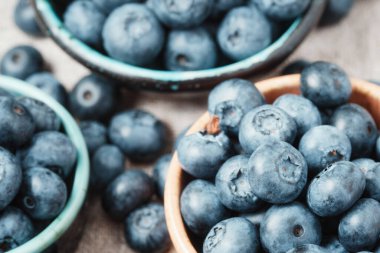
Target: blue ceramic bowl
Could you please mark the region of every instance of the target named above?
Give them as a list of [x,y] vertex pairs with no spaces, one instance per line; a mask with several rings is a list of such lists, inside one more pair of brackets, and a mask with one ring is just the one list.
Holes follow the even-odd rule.
[[75,59],[92,70],[123,82],[121,84],[134,88],[171,91],[198,90],[210,89],[215,85],[223,80],[230,78],[256,75],[266,70],[272,69],[290,55],[318,22],[325,8],[326,0],[313,0],[307,12],[301,17],[295,20],[281,36],[268,47],[260,52],[244,60],[223,66],[205,70],[180,72],[148,69],[127,64],[113,59],[95,50],[77,39],[65,28],[63,23],[52,3],[59,5],[68,1],[46,0],[32,0],[38,17],[45,32],[64,50]]
[[66,109],[52,98],[33,86],[26,83],[20,80],[0,75],[0,88],[8,92],[17,96],[26,96],[41,101],[51,108],[61,118],[62,124],[66,134],[71,140],[77,149],[78,153],[76,167],[74,171],[74,178],[71,190],[71,193],[64,209],[59,216],[54,219],[46,228],[29,241],[13,250],[9,251],[11,253],[34,253],[41,252],[59,239],[69,228],[77,216],[85,200],[89,179],[89,160],[86,145],[80,130],[77,124],[73,118],[66,110]]

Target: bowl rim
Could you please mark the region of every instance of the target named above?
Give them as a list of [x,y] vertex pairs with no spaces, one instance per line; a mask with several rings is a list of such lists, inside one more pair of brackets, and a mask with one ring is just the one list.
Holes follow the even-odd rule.
[[[180,211],[180,198],[182,190],[182,181],[185,174],[180,165],[177,152],[175,151],[171,160],[168,172],[164,195],[165,213],[169,234],[176,250],[180,253],[197,253],[192,244],[187,233],[186,227],[182,218]],[[256,86],[267,99],[268,92],[274,93],[270,95],[268,100],[274,100],[278,95],[283,94],[283,91],[299,93],[300,79],[300,74],[294,74],[271,78],[255,83]],[[351,78],[351,82],[353,87],[353,92],[368,97],[377,98],[377,102],[372,107],[372,112],[376,112],[375,120],[378,127],[380,126],[380,111],[376,108],[380,108],[380,86],[374,84],[367,81],[354,78]],[[195,122],[185,134],[188,135],[201,130],[204,130],[211,119],[210,113],[206,112],[199,118]],[[365,101],[362,103],[369,103]]]
[[70,194],[64,209],[46,228],[37,234],[31,239],[18,247],[8,252],[13,253],[23,253],[40,252],[47,248],[60,238],[63,234],[71,225],[77,216],[84,202],[86,197],[89,179],[89,158],[85,142],[80,130],[76,122],[66,109],[54,99],[37,88],[21,80],[6,76],[0,75],[0,88],[13,94],[25,96],[41,101],[51,108],[60,117],[64,130],[77,149],[77,160],[74,179]]
[[87,67],[98,72],[120,80],[127,79],[131,82],[126,84],[133,88],[138,88],[158,90],[176,91],[192,89],[201,89],[205,88],[200,84],[207,80],[231,77],[231,75],[245,75],[252,72],[253,68],[258,70],[266,64],[270,65],[289,55],[302,41],[312,29],[317,24],[326,4],[326,0],[316,0],[312,1],[308,10],[300,17],[294,20],[287,30],[277,39],[264,49],[248,58],[237,62],[226,65],[204,70],[192,71],[179,71],[157,70],[135,66],[114,59],[97,51],[74,37],[65,27],[62,20],[58,16],[51,4],[51,0],[32,0],[33,4],[40,22],[47,33],[60,47],[76,60]]

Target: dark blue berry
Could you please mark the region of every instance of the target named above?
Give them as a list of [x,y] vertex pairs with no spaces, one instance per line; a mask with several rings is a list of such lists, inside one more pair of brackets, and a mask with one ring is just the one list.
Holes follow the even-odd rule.
[[86,143],[87,148],[90,153],[92,153],[96,150],[101,146],[107,143],[107,128],[101,123],[97,121],[81,121],[79,124],[81,131]]
[[13,17],[15,24],[24,32],[30,35],[35,36],[43,36],[43,33],[37,22],[35,13],[31,4],[31,1],[27,0],[19,0],[14,10]]
[[353,6],[355,1],[353,0],[340,0],[338,1],[334,0],[329,0],[327,1],[327,5],[320,22],[321,25],[330,25],[338,22],[348,15],[351,10]]
[[268,17],[276,21],[288,21],[293,19],[303,14],[308,7],[311,1],[309,0],[283,0],[279,1],[275,0],[252,0]]
[[165,154],[159,158],[154,166],[153,171],[153,176],[156,186],[157,192],[160,197],[163,197],[164,195],[165,184],[169,168],[170,163],[172,158],[172,154]]

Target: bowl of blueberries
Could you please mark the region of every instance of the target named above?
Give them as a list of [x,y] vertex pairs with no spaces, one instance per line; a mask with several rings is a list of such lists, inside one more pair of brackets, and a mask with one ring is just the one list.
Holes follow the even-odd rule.
[[66,232],[74,233],[71,226],[76,219],[85,200],[89,178],[89,161],[86,146],[80,130],[72,116],[54,99],[37,88],[18,79],[0,75],[0,236],[0,252],[28,253],[33,252],[42,252],[47,249],[52,251],[57,240],[63,236],[67,237]]
[[380,138],[377,130],[380,125],[380,86],[356,79],[352,79],[336,64],[320,61],[309,64],[299,74],[277,77],[254,84],[244,79],[232,79],[224,81],[211,90],[208,100],[208,111],[196,122],[179,142],[169,169],[165,192],[165,209],[169,232],[177,252],[232,253],[254,252],[283,253],[380,252]]
[[92,70],[118,80],[124,85],[134,88],[169,91],[176,91],[209,89],[222,80],[230,78],[256,75],[265,70],[272,69],[289,55],[302,41],[318,22],[326,4],[326,0],[296,0],[292,1],[256,0],[143,0],[136,1],[124,0],[111,1],[103,0],[52,1],[46,0],[33,0],[34,6],[43,29],[61,47],[71,56]]

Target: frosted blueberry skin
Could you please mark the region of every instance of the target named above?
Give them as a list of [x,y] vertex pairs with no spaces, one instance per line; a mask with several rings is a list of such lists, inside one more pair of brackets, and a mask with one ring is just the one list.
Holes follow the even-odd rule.
[[340,161],[335,163],[334,163],[317,175],[312,181],[308,189],[307,196],[307,201],[308,205],[313,212],[322,217],[339,215],[346,211],[361,197],[366,185],[364,173],[354,164],[347,161]]
[[101,146],[107,143],[107,128],[101,123],[97,121],[88,121],[84,120],[79,123],[79,126],[82,134],[85,140],[88,151],[92,154],[94,152]]
[[341,220],[339,225],[338,232],[339,240],[344,247],[349,251],[354,252],[365,250],[370,250],[374,248],[379,237],[380,233],[380,203],[373,199],[369,199],[365,198],[360,200],[345,214]]
[[339,241],[337,237],[335,235],[333,236],[324,237],[321,243],[321,244],[328,252],[341,253],[349,253],[343,246]]
[[334,251],[329,251],[318,245],[312,244],[305,244],[296,247],[286,252],[287,253],[328,253],[330,252],[339,253]]
[[17,208],[12,206],[8,206],[8,207],[0,212],[0,246],[1,252],[9,251],[23,244],[31,239],[35,235],[35,230],[32,222],[28,216],[24,212]]
[[313,128],[306,132],[301,139],[299,145],[299,150],[302,154],[306,160],[310,173],[315,175],[317,174],[331,164],[338,161],[350,160],[351,154],[351,144],[348,137],[343,133],[333,126],[322,125]]
[[155,182],[156,187],[156,191],[161,198],[164,196],[165,184],[169,168],[172,157],[172,154],[165,154],[158,159],[153,168],[153,178]]
[[189,183],[182,192],[180,199],[180,208],[183,219],[186,225],[191,231],[197,235],[203,236],[207,234],[213,226],[220,221],[230,217],[230,211],[225,207],[223,205],[218,198],[217,192],[215,186],[209,182],[201,179],[196,179]]
[[227,136],[222,132],[216,135],[208,134],[204,132],[198,132],[182,138],[178,146],[178,155],[179,161],[184,171],[197,178],[206,179],[213,179],[220,167],[227,159],[233,155],[232,150],[231,142]]
[[129,3],[140,2],[142,2],[142,0],[91,0],[103,13],[107,15],[109,14],[115,9],[121,6],[122,5]]
[[228,219],[224,220],[216,224],[210,231],[207,235],[204,241],[203,246],[203,252],[206,253],[258,253],[260,248],[259,233],[257,228],[251,222],[244,218],[238,217]]
[[212,89],[208,97],[208,110],[211,115],[216,115],[219,119],[219,127],[227,133],[237,136],[238,134],[240,123],[244,115],[253,109],[266,103],[260,92],[253,83],[247,80],[235,78],[224,81]]
[[288,21],[293,19],[301,15],[305,12],[309,5],[311,1],[309,0],[284,0],[280,1],[274,0],[250,0],[257,5],[259,9],[265,13],[269,18],[275,21]]
[[307,208],[302,204],[298,202],[294,202],[284,205],[273,205],[266,213],[260,227],[260,235],[261,243],[266,252],[273,253],[277,253],[279,252],[284,253],[298,245],[309,244],[319,244],[322,236],[321,231],[321,227],[318,218]]
[[245,153],[249,155],[253,153],[259,146],[269,142],[282,141],[292,144],[296,137],[297,133],[297,126],[294,120],[286,112],[279,108],[272,105],[262,105],[248,112],[243,118],[240,124],[239,133],[239,141]]
[[44,35],[40,28],[36,19],[36,16],[32,6],[29,0],[19,0],[13,13],[13,19],[18,28],[22,29],[21,30],[29,35],[38,37],[42,37]]
[[152,12],[152,11],[142,4],[131,3],[122,6],[113,11],[107,18],[102,31],[103,45],[108,55],[117,60],[127,63],[139,66],[145,65],[153,62],[160,52],[164,44],[164,31],[156,17]]
[[260,199],[273,204],[286,203],[293,201],[298,197],[306,184],[307,180],[308,170],[306,162],[301,153],[289,144],[282,142],[271,142],[260,146],[251,156],[249,159],[248,168],[248,179],[251,187],[252,193]]
[[232,210],[240,212],[247,212],[256,210],[261,207],[262,203],[253,193],[250,186],[248,178],[248,164],[249,158],[243,155],[239,155],[230,158],[222,165],[217,174],[215,180],[215,184],[219,199],[226,207]]
[[327,25],[331,25],[338,22],[348,15],[351,10],[353,6],[355,1],[353,0],[338,0],[340,1],[329,0],[327,4],[326,8],[320,21],[320,25],[326,26]]
[[291,94],[286,94],[279,97],[274,101],[273,105],[282,109],[290,116],[294,119],[297,125],[297,132],[298,136],[302,136],[305,133],[310,129],[314,127],[322,124],[321,117],[317,107],[309,100],[303,97],[297,95]]
[[200,27],[183,30],[171,30],[168,35],[165,51],[165,65],[168,70],[177,71],[187,71],[207,69],[215,67],[217,60],[217,48],[212,38],[205,28]]
[[253,55],[267,47],[272,42],[272,27],[265,15],[254,6],[241,6],[233,9],[227,13],[220,25],[217,34],[217,40],[223,53],[231,59],[237,61],[245,59]]
[[369,158],[359,158],[351,161],[358,166],[362,171],[365,174],[373,167],[377,164],[375,161]]
[[352,86],[348,76],[340,67],[335,64],[321,61],[319,61],[311,64],[304,69],[301,74],[301,89],[302,95],[311,101],[320,108],[327,108],[340,106],[347,102],[351,95],[352,91]]

